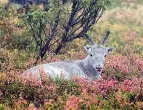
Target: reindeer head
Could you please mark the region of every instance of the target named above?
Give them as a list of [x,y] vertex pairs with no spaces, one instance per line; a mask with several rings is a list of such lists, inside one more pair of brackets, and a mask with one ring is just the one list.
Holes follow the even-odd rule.
[[88,54],[87,59],[88,57],[88,64],[92,66],[95,70],[96,72],[100,74],[102,70],[104,64],[105,58],[113,49],[113,47],[106,47],[104,46],[105,42],[106,41],[108,36],[109,36],[110,32],[108,30],[102,42],[100,43],[102,44],[96,45],[95,43],[90,37],[90,39],[88,38],[92,45],[87,45],[84,47]]

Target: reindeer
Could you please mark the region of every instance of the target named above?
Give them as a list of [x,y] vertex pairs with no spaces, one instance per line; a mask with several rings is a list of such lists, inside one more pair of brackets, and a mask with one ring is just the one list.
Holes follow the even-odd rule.
[[22,7],[17,10],[21,10],[23,8],[27,9],[26,10],[26,14],[29,10],[29,6],[34,4],[37,5],[43,4],[44,8],[44,11],[48,11],[49,7],[49,0],[9,0],[7,4],[6,4],[4,8],[6,9],[4,10],[8,10],[9,7],[11,3],[14,3],[22,5]]
[[38,75],[39,79],[40,77],[40,73],[39,68],[42,68],[42,71],[47,74],[51,77],[54,78],[58,76],[59,77],[61,77],[63,73],[64,74],[64,78],[68,80],[72,78],[70,77],[77,76],[82,78],[88,76],[86,77],[90,80],[93,80],[101,78],[101,74],[105,59],[105,58],[113,49],[113,47],[105,47],[104,45],[106,40],[109,35],[110,32],[108,30],[101,44],[97,45],[96,45],[94,41],[86,35],[86,36],[91,43],[91,45],[87,45],[84,47],[87,53],[88,53],[87,57],[81,60],[77,60],[73,61],[72,60],[68,61],[56,62],[50,63],[39,65],[29,69],[23,73],[39,74]]

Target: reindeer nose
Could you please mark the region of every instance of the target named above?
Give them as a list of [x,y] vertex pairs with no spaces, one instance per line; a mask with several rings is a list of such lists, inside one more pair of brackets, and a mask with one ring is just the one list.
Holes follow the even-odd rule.
[[98,66],[97,65],[96,69],[99,73],[100,72],[102,71],[102,67]]

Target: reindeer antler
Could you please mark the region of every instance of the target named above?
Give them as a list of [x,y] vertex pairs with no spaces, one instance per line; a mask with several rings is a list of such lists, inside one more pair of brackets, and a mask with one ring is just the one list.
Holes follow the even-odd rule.
[[92,45],[95,45],[96,44],[92,38],[87,34],[84,34],[85,36]]
[[101,45],[104,45],[105,44],[108,37],[110,33],[110,31],[108,30],[105,35],[103,41],[102,40]]

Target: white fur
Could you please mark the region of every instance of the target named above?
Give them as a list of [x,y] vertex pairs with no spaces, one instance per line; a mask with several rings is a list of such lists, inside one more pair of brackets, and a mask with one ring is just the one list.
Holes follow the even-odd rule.
[[53,78],[58,77],[56,76],[60,77],[64,76],[65,79],[71,79],[71,77],[75,76],[82,77],[82,78],[87,76],[89,80],[93,80],[98,79],[101,77],[101,71],[96,71],[97,67],[101,67],[102,68],[104,63],[105,57],[106,54],[107,56],[109,52],[112,51],[112,48],[106,47],[102,45],[96,46],[98,45],[93,45],[89,46],[89,45],[85,47],[85,51],[86,50],[88,54],[86,58],[81,60],[71,61],[56,62],[44,64],[31,68],[24,72],[25,75],[27,73],[38,74],[39,79],[40,77],[40,72],[41,70],[45,73],[52,77]]

